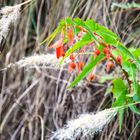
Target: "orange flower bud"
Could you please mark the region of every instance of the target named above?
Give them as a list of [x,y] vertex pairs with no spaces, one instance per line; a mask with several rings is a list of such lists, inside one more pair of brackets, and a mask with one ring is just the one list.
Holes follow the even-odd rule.
[[72,28],[71,27],[68,31],[68,34],[67,34],[70,41],[70,42],[71,47],[74,43],[74,37]]
[[71,62],[68,67],[68,72],[70,73],[76,68],[76,64],[73,62]]
[[100,54],[100,50],[96,49],[94,51],[94,58],[95,58]]
[[89,73],[89,76],[87,78],[88,81],[92,81],[95,80],[95,75],[91,73],[90,75]]
[[109,72],[113,67],[114,69],[114,65],[113,61],[108,61],[106,67],[107,72]]
[[122,56],[117,56],[116,60],[118,64],[119,63],[121,66],[122,62]]
[[82,61],[77,63],[78,73],[80,73],[84,66],[84,62]]
[[71,53],[70,58],[72,61],[75,59],[75,56],[72,54]]

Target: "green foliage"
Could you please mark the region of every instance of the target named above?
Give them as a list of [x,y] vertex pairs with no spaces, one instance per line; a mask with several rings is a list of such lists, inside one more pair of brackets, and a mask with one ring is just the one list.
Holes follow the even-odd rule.
[[[63,63],[67,57],[68,57],[73,53],[79,51],[87,45],[88,45],[93,42],[95,43],[94,49],[98,49],[101,53],[99,53],[97,57],[93,57],[93,55],[89,56],[91,57],[89,62],[87,62],[87,63],[83,69],[69,86],[68,89],[73,87],[75,86],[92,71],[95,67],[96,66],[104,60],[110,61],[110,57],[111,57],[111,61],[114,61],[119,68],[122,73],[123,74],[118,76],[121,78],[111,77],[107,76],[109,75],[105,75],[102,80],[102,82],[109,81],[107,80],[112,81],[111,89],[109,86],[108,91],[109,91],[113,93],[113,97],[115,100],[113,104],[112,103],[112,107],[120,107],[128,105],[129,108],[135,113],[140,114],[140,112],[138,108],[137,108],[135,104],[136,102],[140,102],[140,76],[138,79],[137,76],[140,69],[140,50],[138,47],[137,49],[131,48],[130,49],[126,48],[120,40],[119,37],[110,30],[103,26],[90,19],[88,19],[84,21],[78,18],[72,19],[70,18],[66,18],[61,20],[56,29],[46,40],[41,43],[42,44],[47,41],[49,45],[58,33],[62,32],[62,28],[65,32],[65,36],[64,40],[68,40],[63,42],[65,43],[69,43],[69,38],[67,36],[67,30],[68,28],[72,28],[75,36],[77,37],[81,30],[85,34],[71,46],[68,49],[65,53],[65,56],[62,58],[61,63]],[[120,132],[122,127],[125,108],[122,108],[118,110],[119,116]],[[116,49],[114,50],[110,49],[109,55],[109,59],[107,53],[102,51],[105,47],[106,48],[110,47],[111,46]],[[118,61],[116,57],[119,55],[121,55],[122,60]]]
[[[128,93],[127,87],[122,79],[118,78],[118,79],[113,80],[113,90],[112,88],[113,95],[115,99],[115,102],[113,103],[113,107],[116,107],[125,105],[127,97],[126,96]],[[120,132],[122,127],[123,121],[124,109],[121,109],[117,112],[119,112],[119,126],[120,126],[119,130]]]

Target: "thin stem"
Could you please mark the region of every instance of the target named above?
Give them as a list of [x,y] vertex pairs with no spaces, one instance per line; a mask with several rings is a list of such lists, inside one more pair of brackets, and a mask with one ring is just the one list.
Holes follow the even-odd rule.
[[131,85],[132,81],[127,77],[129,77],[127,72],[123,69],[121,64],[117,62],[114,56],[113,55],[112,53],[111,56],[116,63],[118,64],[125,76],[129,86],[129,94],[131,91]]
[[15,7],[22,6],[26,4],[34,1],[35,0],[28,0],[24,2],[14,6]]
[[135,130],[140,123],[140,122],[139,120],[135,127],[132,131],[128,139],[129,140],[131,140],[131,138]]

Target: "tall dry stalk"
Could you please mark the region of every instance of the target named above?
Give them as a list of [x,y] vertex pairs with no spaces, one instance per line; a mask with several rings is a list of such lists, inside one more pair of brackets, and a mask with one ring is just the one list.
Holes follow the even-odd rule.
[[108,124],[116,114],[118,112],[114,109],[106,109],[106,110],[98,112],[97,114],[86,114],[78,115],[80,116],[76,119],[69,121],[67,125],[65,125],[65,127],[55,132],[51,138],[51,140],[59,139],[60,140],[76,140],[77,138],[86,139],[84,138],[91,139],[92,139],[96,133],[100,132]]

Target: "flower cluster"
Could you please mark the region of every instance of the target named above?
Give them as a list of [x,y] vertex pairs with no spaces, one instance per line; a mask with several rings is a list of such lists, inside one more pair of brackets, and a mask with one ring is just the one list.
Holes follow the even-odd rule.
[[[58,59],[65,56],[65,52],[71,47],[72,51],[69,57],[70,61],[69,65],[68,66],[68,72],[71,73],[75,70],[79,73],[78,74],[81,72],[85,64],[85,63],[83,60],[83,56],[80,55],[86,54],[86,49],[87,51],[89,46],[91,50],[92,48],[92,52],[89,52],[93,54],[94,59],[102,53],[105,56],[103,60],[107,60],[106,67],[106,71],[108,72],[112,69],[114,68],[115,64],[116,63],[120,65],[122,64],[122,56],[117,56],[114,60],[113,58],[112,51],[114,48],[110,45],[106,44],[103,38],[95,32],[93,32],[93,35],[96,37],[99,44],[103,46],[103,48],[102,49],[98,48],[98,44],[97,46],[95,41],[93,41],[89,42],[89,43],[78,50],[80,52],[74,53],[74,47],[73,49],[74,44],[80,40],[88,31],[84,28],[82,26],[78,26],[72,27],[74,26],[69,26],[67,27],[62,29],[61,34],[59,40],[54,43],[54,44],[49,47],[54,48],[55,48],[56,52],[56,55],[57,59]],[[88,81],[91,81],[95,79],[96,78],[93,70],[87,77]],[[79,29],[79,32],[73,32],[75,31],[74,28]]]
[[[78,29],[79,27],[80,31],[76,36],[74,36],[74,32],[72,28],[73,27],[71,27],[67,29],[67,33],[66,36],[69,41],[68,40],[67,44],[64,44],[64,39],[65,37],[64,30],[62,30],[61,35],[59,40],[54,43],[54,44],[49,47],[51,48],[55,48],[56,52],[56,56],[58,60],[60,57],[64,57],[65,56],[65,52],[69,47],[73,47],[74,43],[82,37],[86,31],[81,27],[79,25]],[[84,66],[84,62],[82,58],[80,56],[80,61],[76,62],[76,60],[80,54],[81,53],[85,51],[86,50],[82,49],[78,52],[80,53],[74,54],[73,51],[69,57],[70,61],[71,60],[68,67],[68,72],[70,73],[74,71],[75,70],[77,70],[78,73],[80,73]],[[68,48],[66,47],[67,45],[68,47]]]

